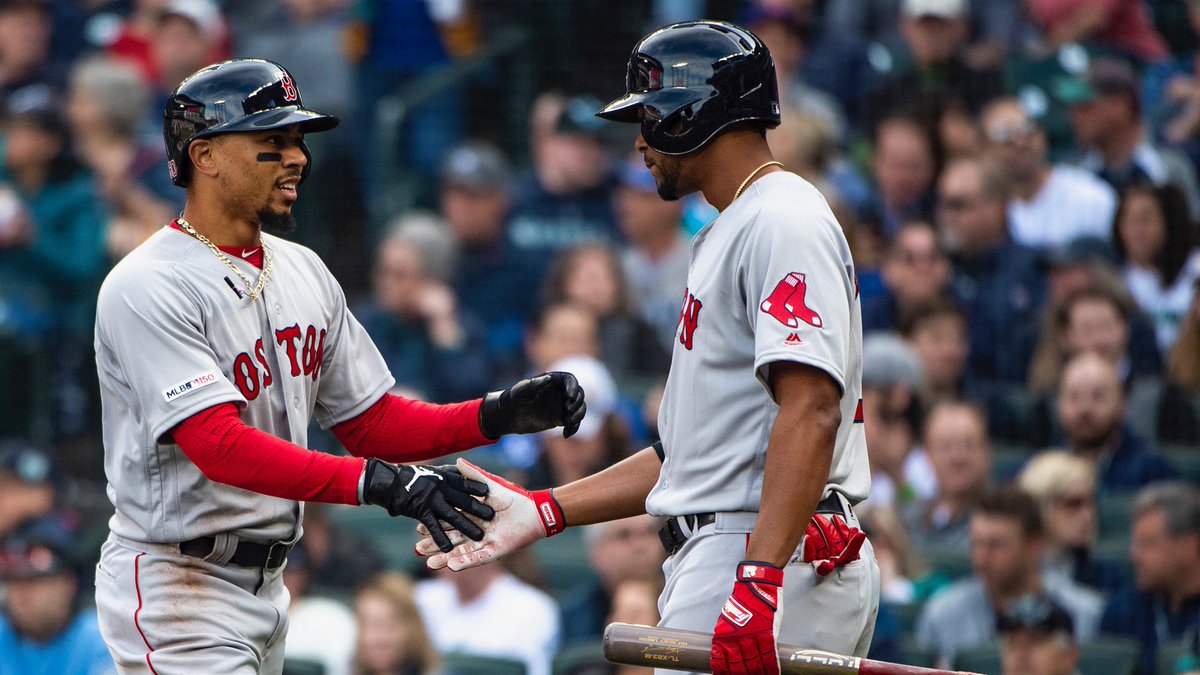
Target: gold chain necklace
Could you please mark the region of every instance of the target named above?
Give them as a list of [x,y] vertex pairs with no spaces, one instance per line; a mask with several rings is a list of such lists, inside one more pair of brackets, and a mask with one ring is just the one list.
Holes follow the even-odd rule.
[[784,165],[778,161],[768,161],[755,169],[744,179],[736,191],[732,201],[736,201],[736,200],[754,176],[767,167],[772,165],[776,165],[784,169]]
[[252,283],[250,278],[237,267],[227,255],[205,236],[199,233],[192,225],[182,218],[178,218],[177,222],[183,230],[205,245],[230,269],[242,280],[248,293],[248,297],[252,301],[260,297],[268,277],[273,269],[273,262],[269,249],[263,241],[259,240],[263,250],[264,264],[256,283]]

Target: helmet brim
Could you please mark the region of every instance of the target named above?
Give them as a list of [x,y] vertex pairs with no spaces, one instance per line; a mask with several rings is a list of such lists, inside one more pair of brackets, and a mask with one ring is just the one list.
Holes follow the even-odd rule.
[[651,107],[662,117],[666,117],[687,106],[703,100],[703,94],[687,88],[669,88],[655,91],[629,93],[622,97],[611,102],[595,113],[599,117],[617,122],[632,123],[642,122],[639,107]]
[[196,135],[196,139],[227,133],[264,131],[298,124],[302,133],[314,133],[330,130],[338,126],[340,122],[339,118],[294,106],[290,106],[257,112],[230,123],[216,126]]

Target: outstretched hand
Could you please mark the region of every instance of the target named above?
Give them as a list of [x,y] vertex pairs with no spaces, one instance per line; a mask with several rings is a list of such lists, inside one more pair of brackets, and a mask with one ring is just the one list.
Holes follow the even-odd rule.
[[446,567],[456,571],[479,566],[501,559],[539,539],[561,532],[565,525],[562,512],[550,490],[531,491],[488,472],[463,459],[458,459],[457,467],[463,477],[487,485],[487,496],[482,503],[494,510],[494,516],[488,521],[477,524],[483,535],[476,540],[456,530],[449,530],[445,533],[453,547],[450,551],[438,545],[436,538],[425,525],[418,526],[418,532],[423,536],[416,544],[415,551],[418,555],[427,556],[426,567],[434,570]]
[[570,437],[577,431],[586,413],[584,391],[572,373],[554,371],[543,373],[537,376],[519,381],[506,390],[492,392],[486,395],[480,408],[479,425],[484,436],[493,440],[507,434],[521,434],[534,433],[562,426],[564,437]]

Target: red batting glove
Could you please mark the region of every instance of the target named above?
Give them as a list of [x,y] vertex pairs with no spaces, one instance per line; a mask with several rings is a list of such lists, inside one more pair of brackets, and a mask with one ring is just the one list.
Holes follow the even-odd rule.
[[820,576],[826,576],[836,568],[858,559],[860,550],[866,539],[866,534],[859,529],[848,525],[842,516],[832,514],[815,514],[807,527],[802,542],[802,560],[813,565],[816,573]]
[[711,671],[715,675],[780,675],[774,630],[775,613],[778,607],[778,592],[783,582],[784,570],[768,563],[745,561],[738,564],[733,592],[725,603],[715,625],[710,656]]

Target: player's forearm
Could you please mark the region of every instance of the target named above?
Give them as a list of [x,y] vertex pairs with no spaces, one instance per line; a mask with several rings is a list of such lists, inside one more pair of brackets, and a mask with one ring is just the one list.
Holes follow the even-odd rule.
[[795,552],[824,489],[830,465],[836,424],[828,432],[820,431],[803,422],[784,424],[778,419],[773,430],[768,450],[759,515],[747,549],[746,559],[767,562],[780,566],[785,565]]
[[562,508],[565,521],[568,526],[584,525],[629,517],[645,513],[645,499],[657,481],[661,467],[661,461],[653,448],[646,448],[634,455],[595,474],[554,489],[553,493]]
[[839,409],[826,406],[780,412],[772,429],[768,447],[759,515],[747,549],[746,559],[770,563],[779,566],[785,565],[793,555],[824,491],[832,459],[832,453],[840,418]]
[[427,460],[493,443],[482,434],[479,427],[479,399],[455,404],[438,405],[387,394],[358,416],[334,426],[331,430],[351,454],[362,457],[374,457],[393,462],[413,462]]
[[363,471],[363,460],[358,458],[338,457],[306,449],[245,424],[238,418],[234,404],[226,403],[199,412],[172,430],[172,437],[183,452],[201,471],[210,480],[266,495],[298,501],[312,501],[358,505],[358,481]]

